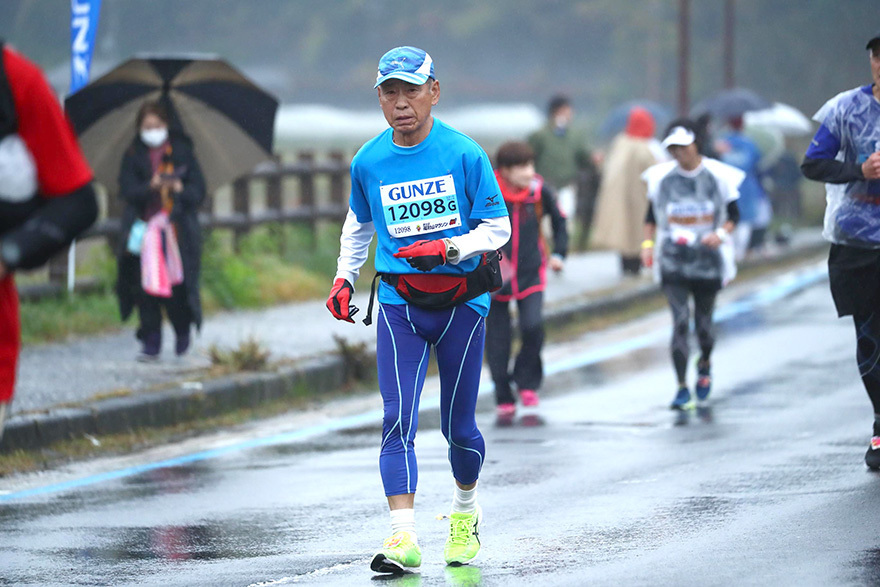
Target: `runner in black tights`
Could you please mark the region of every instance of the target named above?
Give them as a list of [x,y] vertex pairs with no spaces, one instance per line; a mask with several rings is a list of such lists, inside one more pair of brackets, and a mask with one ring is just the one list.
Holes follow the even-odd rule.
[[642,260],[645,265],[653,266],[672,310],[674,324],[671,345],[671,354],[676,373],[678,388],[670,408],[683,411],[694,406],[687,382],[687,366],[689,354],[690,297],[694,299],[695,326],[701,353],[697,364],[698,376],[695,387],[697,402],[707,401],[711,388],[711,354],[714,344],[712,324],[715,299],[718,291],[735,273],[730,233],[738,220],[738,187],[745,175],[737,169],[702,155],[698,146],[696,126],[690,120],[682,119],[671,123],[662,145],[668,149],[674,160],[651,167],[642,175],[648,185],[647,193],[650,203],[645,221],[645,240],[642,246]]

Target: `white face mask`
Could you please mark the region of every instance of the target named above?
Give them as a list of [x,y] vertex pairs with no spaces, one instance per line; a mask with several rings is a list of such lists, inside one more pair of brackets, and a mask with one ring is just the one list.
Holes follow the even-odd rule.
[[140,138],[146,145],[153,148],[161,146],[168,138],[168,129],[164,127],[162,128],[158,128],[142,130],[140,132]]

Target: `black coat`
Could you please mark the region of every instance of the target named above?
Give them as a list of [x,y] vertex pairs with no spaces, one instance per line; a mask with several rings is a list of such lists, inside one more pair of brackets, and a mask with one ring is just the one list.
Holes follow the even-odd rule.
[[[176,171],[182,171],[183,192],[173,195],[174,203],[170,218],[175,227],[182,261],[187,298],[195,326],[201,327],[202,315],[199,284],[202,244],[201,230],[198,220],[198,210],[206,195],[204,179],[190,141],[183,137],[172,135],[170,140],[172,149],[171,160]],[[153,173],[148,148],[137,136],[124,155],[119,176],[119,197],[124,204],[121,221],[121,236],[118,253],[119,267],[117,286],[121,316],[124,321],[130,315],[143,291],[141,286],[139,258],[127,252],[126,247],[129,233],[134,222],[143,216],[147,207],[157,196],[149,186]]]

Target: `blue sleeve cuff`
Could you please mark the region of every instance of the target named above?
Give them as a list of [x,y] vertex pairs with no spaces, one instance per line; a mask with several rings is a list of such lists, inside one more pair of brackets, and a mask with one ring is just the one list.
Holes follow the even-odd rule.
[[834,159],[837,155],[840,149],[840,141],[823,123],[817,131],[812,140],[806,152],[806,157],[812,159]]

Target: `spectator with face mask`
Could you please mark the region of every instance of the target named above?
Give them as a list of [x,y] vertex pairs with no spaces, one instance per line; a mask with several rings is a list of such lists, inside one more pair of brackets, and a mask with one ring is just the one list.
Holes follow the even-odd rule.
[[169,114],[161,103],[146,101],[139,110],[136,121],[137,135],[123,157],[119,178],[119,196],[124,203],[117,289],[123,321],[137,308],[140,322],[136,335],[142,346],[138,359],[145,362],[158,360],[162,344],[162,309],[166,312],[176,335],[175,352],[179,357],[189,349],[192,324],[200,328],[202,318],[199,282],[202,243],[197,214],[205,195],[205,185],[201,170],[188,138],[179,133],[169,133]]
[[[581,237],[585,236],[591,220],[593,203],[598,182],[598,173],[591,153],[588,148],[586,135],[572,124],[574,119],[574,111],[568,96],[560,94],[551,98],[548,105],[548,117],[546,125],[530,135],[527,140],[535,154],[535,170],[556,190],[560,208],[568,219],[577,218],[580,226]],[[574,224],[570,219],[568,226],[570,234]]]

